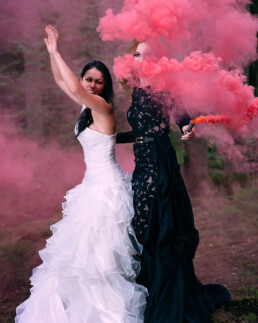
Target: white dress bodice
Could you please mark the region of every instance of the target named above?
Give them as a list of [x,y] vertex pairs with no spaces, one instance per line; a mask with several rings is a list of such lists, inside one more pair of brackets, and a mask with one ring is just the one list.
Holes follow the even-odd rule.
[[79,134],[78,139],[81,144],[83,148],[84,154],[84,160],[86,164],[86,172],[83,181],[92,182],[99,184],[103,183],[104,184],[111,183],[115,182],[124,178],[124,174],[120,166],[117,161],[115,153],[116,134],[110,135],[104,134],[90,128],[87,128]]

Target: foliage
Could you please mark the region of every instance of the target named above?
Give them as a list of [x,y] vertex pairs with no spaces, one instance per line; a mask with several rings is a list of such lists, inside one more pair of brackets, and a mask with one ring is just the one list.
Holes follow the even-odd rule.
[[215,145],[208,145],[208,157],[209,173],[211,178],[215,185],[221,185],[223,182],[224,178],[223,174],[224,164],[224,157],[221,155],[219,153]]
[[184,165],[185,159],[187,154],[185,148],[185,142],[182,140],[181,139],[182,134],[176,125],[171,128],[170,134],[169,134],[172,145],[175,149],[179,165],[183,167]]

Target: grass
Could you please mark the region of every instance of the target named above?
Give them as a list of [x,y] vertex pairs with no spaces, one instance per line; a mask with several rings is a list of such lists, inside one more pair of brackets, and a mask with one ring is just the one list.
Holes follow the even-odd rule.
[[243,298],[241,299],[236,299],[232,301],[226,306],[225,306],[214,314],[213,317],[214,323],[253,323],[257,322],[258,318],[258,309],[257,298]]

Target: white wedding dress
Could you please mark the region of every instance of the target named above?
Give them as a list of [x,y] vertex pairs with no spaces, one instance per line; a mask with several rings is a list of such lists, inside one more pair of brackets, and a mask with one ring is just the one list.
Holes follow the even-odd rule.
[[130,180],[125,175],[117,162],[115,154],[115,145],[116,135],[107,135],[87,128],[77,136],[83,148],[87,169],[82,183],[66,193],[66,201],[63,205],[63,219],[51,226],[53,234],[47,241],[46,247],[38,253],[44,262],[34,270],[31,279],[32,288],[30,297],[17,307],[15,323],[27,323],[134,323],[143,322],[147,291],[143,286],[136,284],[135,279],[140,269],[139,256],[143,248],[137,241],[131,223],[134,214],[133,203],[133,194]]

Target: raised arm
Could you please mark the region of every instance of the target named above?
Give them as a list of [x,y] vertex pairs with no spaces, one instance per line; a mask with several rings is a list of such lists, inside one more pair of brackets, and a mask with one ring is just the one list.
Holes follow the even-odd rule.
[[54,77],[55,81],[60,88],[74,101],[81,106],[84,104],[76,98],[69,90],[64,81],[59,71],[54,59],[53,59],[52,55],[50,55],[50,59],[52,72]]
[[111,105],[106,102],[103,98],[97,95],[91,94],[88,90],[84,89],[80,82],[75,75],[68,66],[63,59],[57,48],[58,38],[58,34],[55,28],[51,26],[47,26],[45,29],[48,37],[44,39],[50,55],[51,65],[54,77],[56,82],[63,91],[76,102],[81,105],[85,105],[93,110],[99,114],[104,114],[111,113],[112,109]]
[[[84,105],[80,102],[75,96],[74,97],[67,87],[62,77],[57,65],[56,64],[51,54],[52,53],[57,50],[57,42],[52,42],[48,41],[48,38],[45,38],[45,43],[47,47],[48,53],[49,51],[50,57],[51,69],[56,83],[60,88],[64,92],[74,101],[80,105],[80,106]],[[56,30],[54,28],[53,32],[56,34],[56,38],[58,41],[58,34]]]

